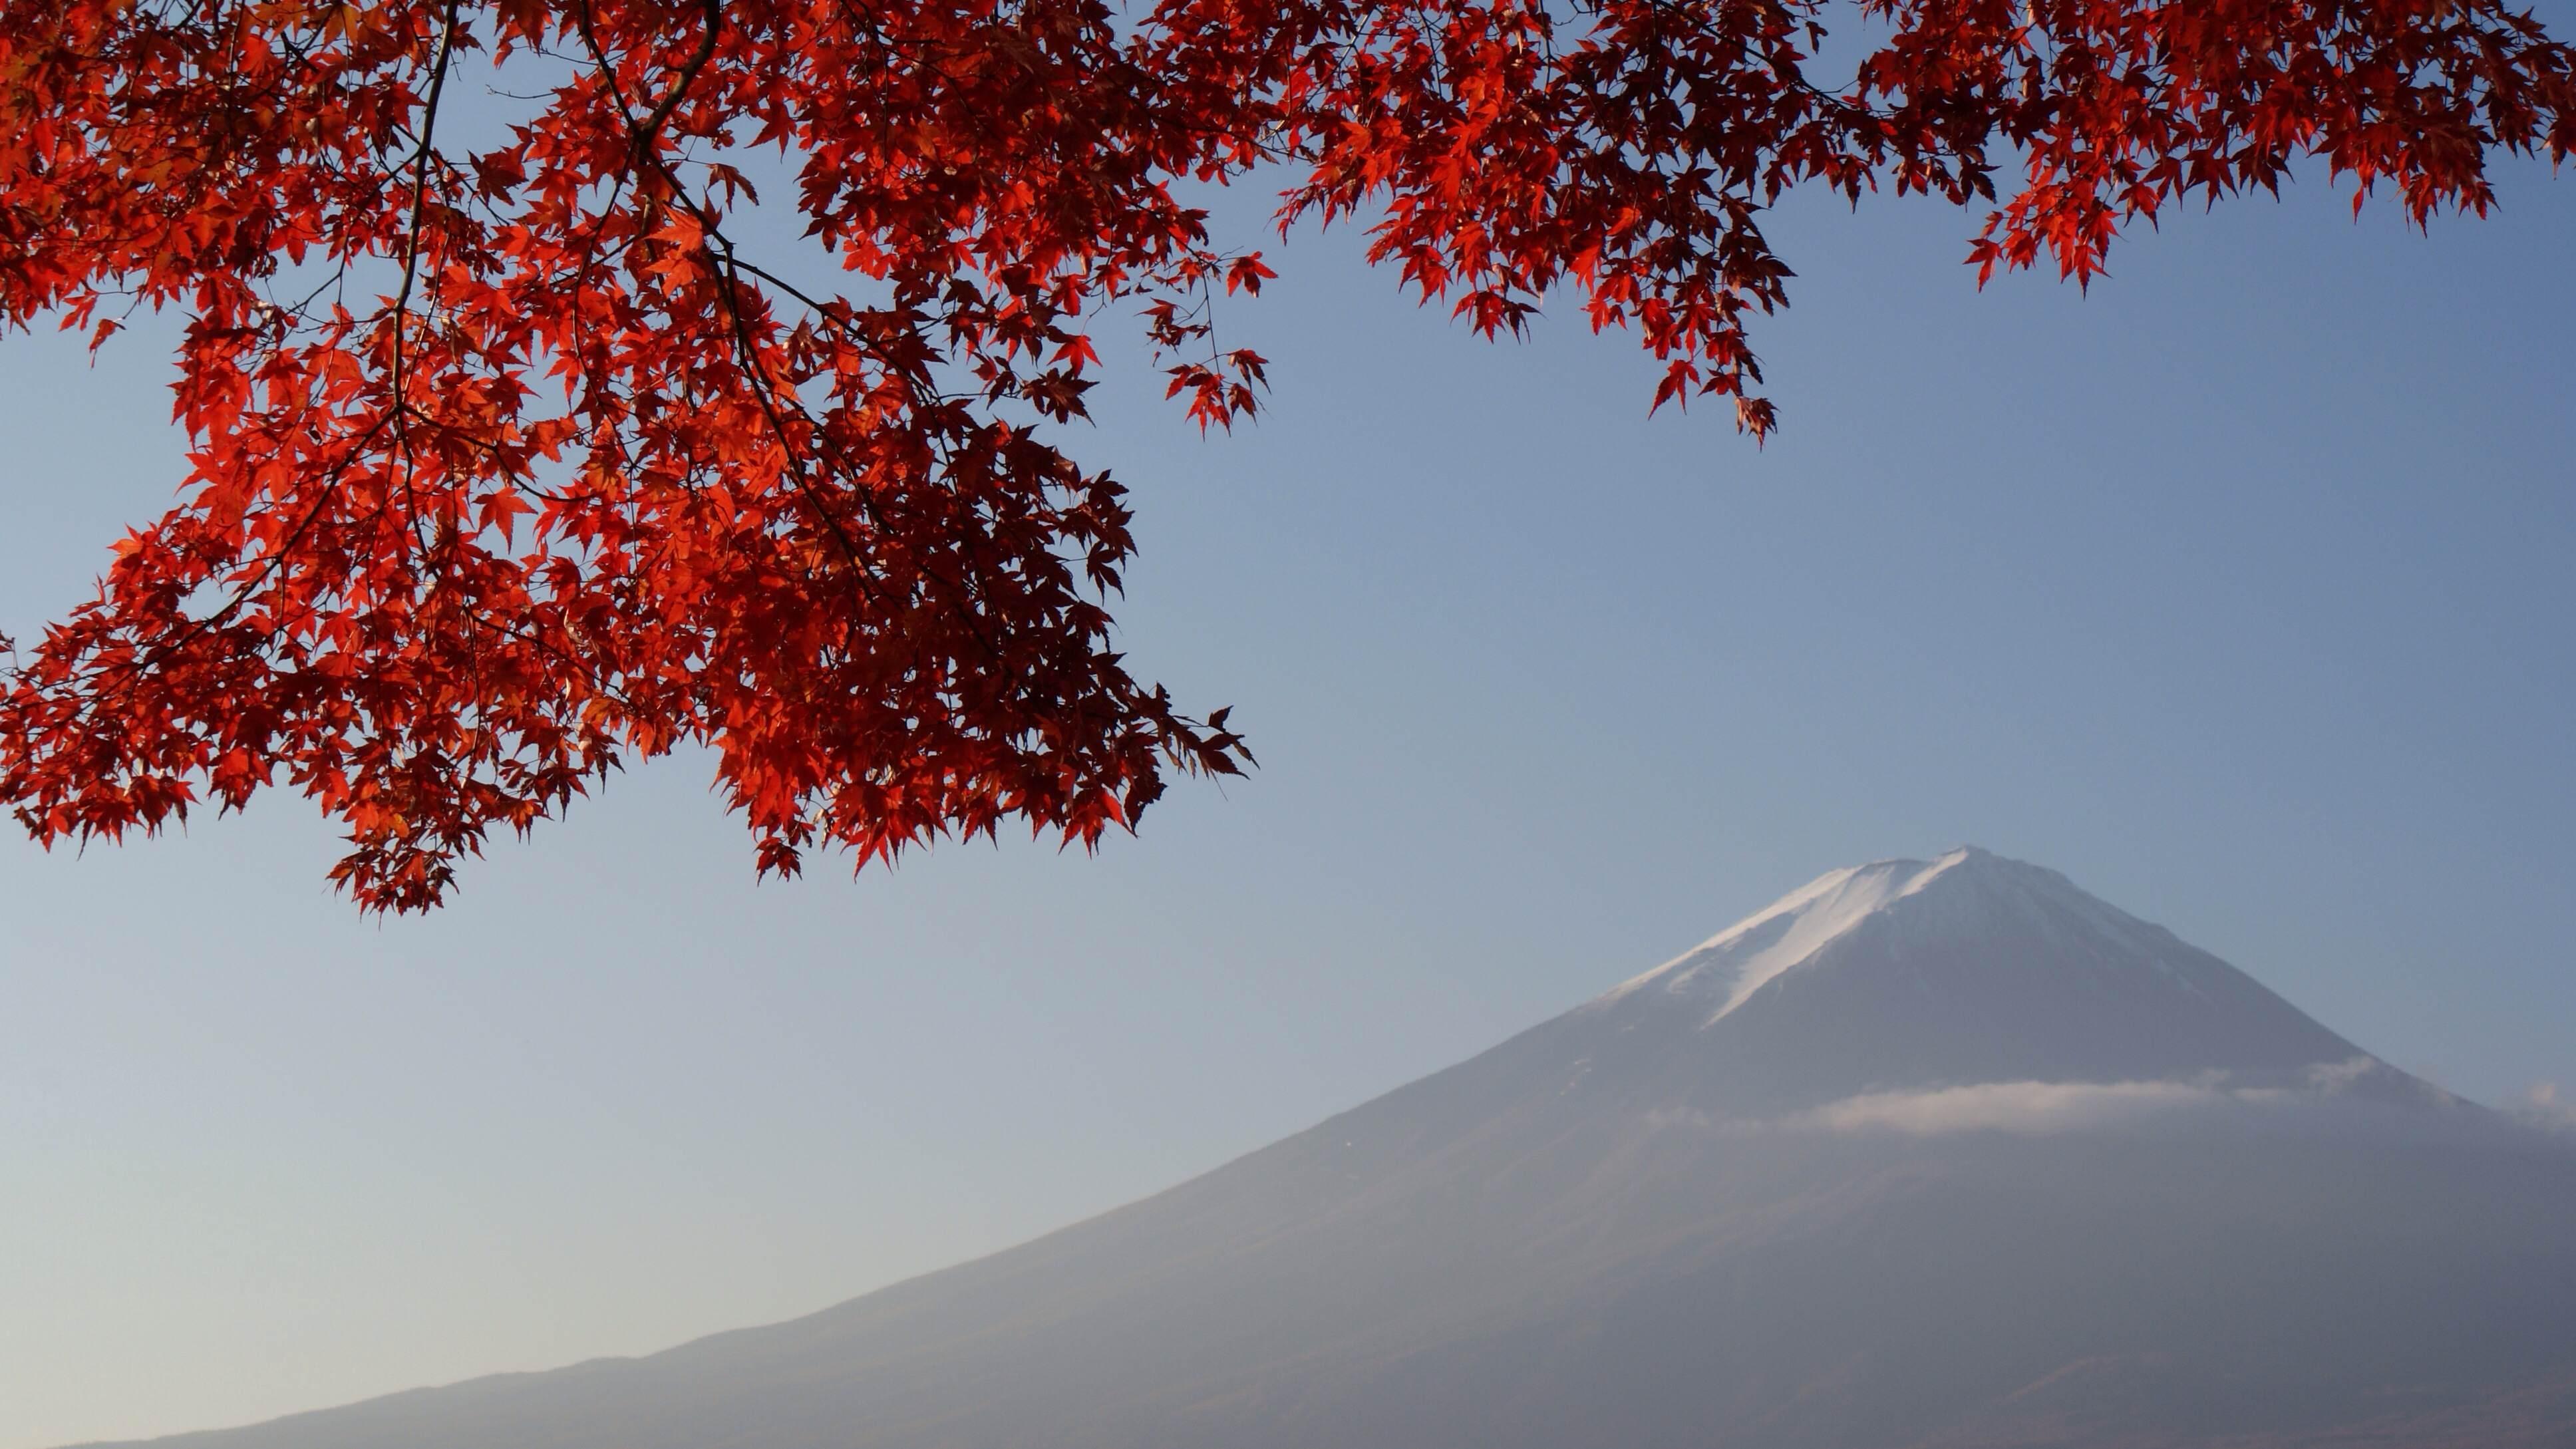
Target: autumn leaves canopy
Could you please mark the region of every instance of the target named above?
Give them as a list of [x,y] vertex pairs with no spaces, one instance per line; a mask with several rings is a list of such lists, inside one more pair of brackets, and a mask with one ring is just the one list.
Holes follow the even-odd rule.
[[1262,358],[1213,331],[1211,300],[1272,275],[1263,257],[1222,251],[1179,190],[1237,180],[1279,191],[1281,219],[1353,220],[1408,287],[1492,333],[1521,327],[1552,291],[1664,360],[1661,401],[1715,394],[1757,435],[1774,425],[1744,328],[1786,298],[1761,215],[1789,187],[1928,192],[1973,208],[1981,270],[2042,262],[2085,278],[2125,222],[2282,179],[2311,156],[2423,217],[2487,204],[2491,153],[2576,145],[2571,52],[2495,0],[1422,0],[1175,0],[1124,12],[1087,0],[396,0],[12,0],[0,10],[0,319],[108,335],[139,306],[183,314],[178,413],[191,444],[180,505],[120,542],[97,596],[19,650],[0,696],[0,792],[39,839],[113,837],[289,784],[344,821],[352,844],[335,875],[369,909],[425,908],[495,825],[525,831],[627,757],[707,744],[769,870],[830,844],[867,859],[1016,820],[1084,844],[1135,819],[1174,772],[1234,772],[1249,756],[1220,711],[1198,719],[1128,673],[1104,610],[1133,547],[1121,487],[1058,449],[1100,367],[1098,329],[1138,326],[1190,418],[1222,427],[1257,407]]

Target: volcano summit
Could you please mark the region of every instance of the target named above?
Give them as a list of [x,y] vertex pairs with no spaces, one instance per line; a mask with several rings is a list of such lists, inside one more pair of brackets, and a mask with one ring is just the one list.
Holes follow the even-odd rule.
[[2576,1146],[2457,1099],[2370,1056],[2230,965],[2084,893],[2055,872],[1967,849],[1832,872],[1661,967],[1473,1058],[1168,1191],[1027,1244],[784,1324],[714,1336],[654,1356],[486,1379],[160,1444],[210,1449],[1642,1449],[2389,1446],[2531,1449],[2576,1444]]

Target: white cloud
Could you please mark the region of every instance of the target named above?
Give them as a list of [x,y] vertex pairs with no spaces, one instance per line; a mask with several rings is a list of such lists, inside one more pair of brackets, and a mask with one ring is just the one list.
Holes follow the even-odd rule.
[[[1717,1117],[1696,1108],[1660,1108],[1646,1113],[1646,1124],[1656,1129],[1693,1129],[1736,1135],[1783,1131],[1815,1131],[1925,1136],[1974,1132],[2044,1135],[2110,1128],[2170,1114],[2228,1108],[2240,1113],[2328,1112],[2350,1125],[2456,1129],[2464,1120],[2454,1115],[2385,1114],[2378,1100],[2354,1091],[2359,1084],[2398,1074],[2376,1059],[2362,1054],[2346,1061],[2311,1065],[2300,1085],[2234,1085],[2228,1072],[2212,1070],[2191,1078],[2110,1082],[2052,1082],[2033,1080],[1866,1093],[1774,1118]],[[2556,1084],[2543,1082],[2504,1110],[2528,1124],[2576,1133],[2576,1103],[2563,1099]],[[2456,1105],[2459,1100],[2427,1084],[2422,1089],[2435,1105]]]
[[2231,1101],[2231,1095],[2210,1084],[2179,1081],[2141,1081],[2110,1083],[2055,1083],[2020,1081],[1920,1091],[1863,1094],[1800,1113],[1787,1124],[1840,1132],[1891,1131],[1913,1136],[1990,1130],[2035,1135],[2109,1126],[2166,1111],[2214,1106]]
[[2323,1093],[2331,1094],[2343,1091],[2373,1074],[2382,1064],[2368,1054],[2360,1054],[2338,1063],[2317,1063],[2306,1069],[2311,1088]]
[[2522,1099],[2507,1108],[2513,1115],[2529,1123],[2549,1129],[2576,1132],[2576,1100],[2569,1100],[2556,1082],[2540,1081],[2528,1088]]

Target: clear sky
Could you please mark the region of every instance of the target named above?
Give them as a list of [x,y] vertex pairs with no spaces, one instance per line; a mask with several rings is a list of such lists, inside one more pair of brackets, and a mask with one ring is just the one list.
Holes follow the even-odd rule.
[[[947,849],[854,882],[827,861],[802,883],[754,885],[746,836],[707,793],[703,760],[660,761],[470,870],[458,902],[430,920],[363,922],[322,883],[334,838],[293,796],[149,845],[52,856],[0,839],[0,1449],[212,1426],[500,1369],[545,1367],[800,1313],[1137,1197],[1473,1052],[1671,955],[1828,867],[1972,842],[2040,863],[2238,963],[2369,1050],[2490,1103],[2576,1076],[2576,351],[2576,180],[2512,164],[2498,216],[2411,233],[2384,207],[2356,222],[2321,181],[2130,240],[2091,294],[2025,275],[1976,294],[1960,261],[1972,221],[1928,204],[1793,204],[1773,228],[1800,277],[1793,310],[1758,332],[1786,428],[1758,451],[1714,408],[1646,419],[1652,364],[1561,308],[1526,345],[1485,346],[1357,264],[1353,237],[1297,238],[1268,297],[1225,321],[1275,360],[1273,412],[1250,432],[1203,440],[1145,388],[1113,389],[1084,453],[1136,486],[1143,554],[1122,614],[1133,661],[1195,708],[1232,704],[1264,768],[1224,787],[1187,784],[1096,859],[1020,844]],[[92,368],[54,339],[0,341],[0,628],[23,636],[85,592],[118,528],[158,509],[178,474],[149,330]]]

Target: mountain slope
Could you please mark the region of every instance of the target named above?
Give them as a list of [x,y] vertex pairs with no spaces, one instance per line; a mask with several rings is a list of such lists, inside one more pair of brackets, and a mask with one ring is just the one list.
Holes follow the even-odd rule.
[[2316,1067],[2352,1063],[2376,1088],[2405,1094],[2431,1091],[2380,1064],[2229,964],[2082,892],[2057,873],[1965,847],[1931,862],[1889,861],[1831,874],[1577,1013],[1611,1017],[1625,1027],[1687,1032],[1688,1071],[1705,1106],[1740,1111],[1817,1101],[1865,1090],[2015,1079],[2108,1082],[2225,1071],[2240,1084],[2294,1085]]
[[1743,1446],[2341,1444],[2360,1434],[2478,1434],[2486,1445],[2576,1443],[2576,1154],[2382,1065],[2236,970],[2035,867],[1964,851],[1832,873],[1672,962],[1487,1052],[1167,1192],[1021,1247],[785,1324],[721,1335],[653,1356],[480,1381],[163,1443],[193,1449],[942,1449],[1202,1449]]

